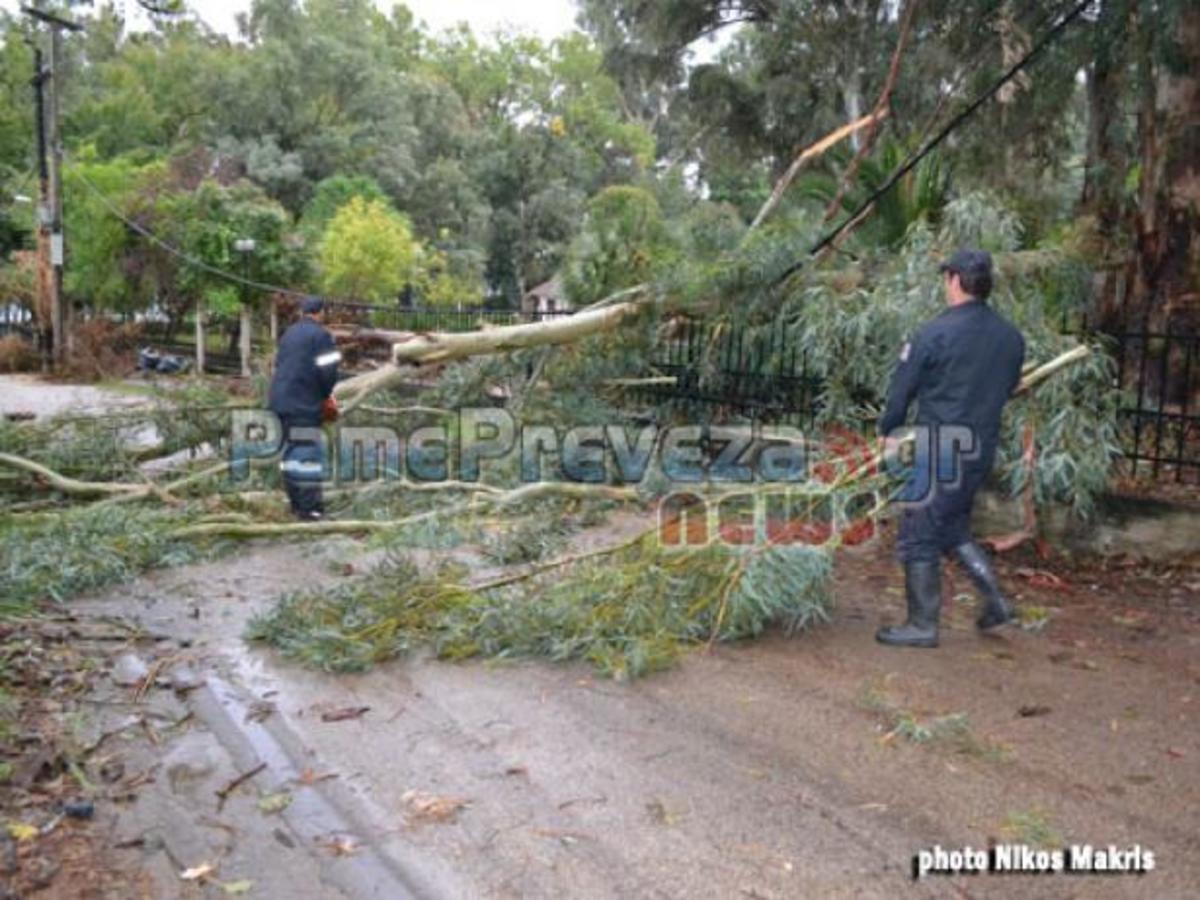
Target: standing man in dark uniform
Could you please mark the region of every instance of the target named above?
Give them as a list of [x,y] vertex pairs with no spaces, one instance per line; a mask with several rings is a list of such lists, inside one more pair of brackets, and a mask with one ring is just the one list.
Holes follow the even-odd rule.
[[[1014,614],[999,588],[985,552],[972,540],[970,521],[974,495],[992,469],[999,436],[1001,411],[1019,382],[1026,348],[1018,330],[986,304],[993,285],[991,256],[984,251],[960,250],[941,266],[948,308],[927,324],[903,348],[890,385],[886,407],[878,425],[884,438],[904,424],[908,408],[914,397],[918,405],[915,425],[929,434],[927,459],[916,462],[930,473],[928,495],[906,506],[902,514],[896,546],[906,572],[907,621],[904,625],[880,628],[876,640],[892,646],[937,647],[941,596],[941,556],[953,553],[965,568],[986,604],[976,624],[982,631],[1008,623]],[[965,453],[943,454],[947,440],[959,436],[969,430]]]
[[319,520],[323,514],[321,485],[324,475],[324,458],[320,428],[323,422],[336,418],[336,405],[331,394],[338,379],[338,366],[341,356],[330,333],[322,327],[323,302],[317,297],[306,297],[300,302],[302,317],[286,331],[280,339],[268,401],[269,408],[280,418],[284,438],[281,467],[285,488],[294,514],[301,520]]

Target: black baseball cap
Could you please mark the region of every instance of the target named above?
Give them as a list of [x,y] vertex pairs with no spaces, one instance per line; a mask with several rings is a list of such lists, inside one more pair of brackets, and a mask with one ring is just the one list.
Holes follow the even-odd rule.
[[990,253],[981,250],[959,249],[939,266],[939,272],[945,273],[992,275],[992,258]]
[[323,311],[324,303],[321,297],[311,296],[307,296],[301,300],[300,305],[301,311],[305,314],[318,314]]

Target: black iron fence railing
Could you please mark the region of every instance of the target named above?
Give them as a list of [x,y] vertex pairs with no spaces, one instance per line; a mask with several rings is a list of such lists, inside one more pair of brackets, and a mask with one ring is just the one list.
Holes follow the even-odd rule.
[[715,325],[679,318],[667,326],[666,336],[651,364],[665,380],[652,380],[637,389],[643,400],[664,405],[672,411],[709,420],[735,415],[757,421],[809,426],[820,408],[820,381],[809,374],[806,357],[789,338],[786,323],[780,321],[754,330],[739,326]]
[[36,330],[31,312],[23,306],[17,303],[10,302],[0,305],[0,337],[11,334],[15,334],[25,337],[31,337]]
[[1140,330],[1109,335],[1117,363],[1119,384],[1125,401],[1119,409],[1123,428],[1123,453],[1135,477],[1149,466],[1153,478],[1173,477],[1178,482],[1194,479],[1200,482],[1200,332],[1177,333],[1169,329],[1159,332],[1144,328]]
[[[670,325],[651,365],[665,377],[638,388],[640,398],[669,410],[713,421],[733,416],[809,427],[821,407],[822,381],[810,373],[804,354],[798,351],[783,322],[757,328],[679,320]],[[1116,389],[1124,399],[1119,409],[1121,450],[1133,476],[1150,475],[1154,480],[1200,481],[1200,331],[1155,331],[1145,327],[1102,335],[1117,363]],[[1081,336],[1097,337],[1084,322],[1076,329]]]

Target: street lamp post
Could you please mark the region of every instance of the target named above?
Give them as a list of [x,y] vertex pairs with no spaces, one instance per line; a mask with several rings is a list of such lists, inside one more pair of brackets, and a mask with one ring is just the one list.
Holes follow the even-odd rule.
[[251,257],[256,248],[256,240],[249,238],[240,238],[234,241],[234,250],[243,257],[243,273],[242,298],[239,329],[241,366],[242,377],[251,377],[251,353],[252,349],[251,332],[252,322],[249,298],[249,277]]

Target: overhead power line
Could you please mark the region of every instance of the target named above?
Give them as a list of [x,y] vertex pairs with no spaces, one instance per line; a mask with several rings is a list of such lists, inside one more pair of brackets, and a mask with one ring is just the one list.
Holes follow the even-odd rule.
[[[97,185],[76,169],[72,174],[91,192],[95,195],[108,212],[120,221],[128,228],[137,233],[156,246],[188,265],[234,284],[261,291],[299,298],[313,296],[312,292],[304,292],[245,277],[233,272],[222,269],[173,245],[156,234],[151,230],[126,216],[107,196]],[[337,302],[350,302],[339,301],[335,298],[324,298]]]
[[848,228],[868,213],[871,207],[952,133],[969,119],[989,100],[1034,60],[1075,20],[1092,4],[1093,0],[1083,0],[1042,36],[1025,55],[893,172],[889,178],[837,226],[823,236],[810,250],[808,255],[788,267],[772,284],[777,287],[806,265],[810,259],[831,245]]

